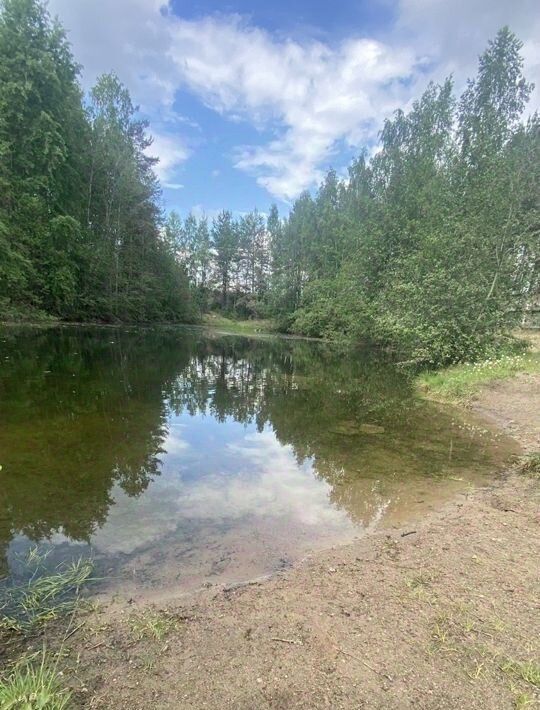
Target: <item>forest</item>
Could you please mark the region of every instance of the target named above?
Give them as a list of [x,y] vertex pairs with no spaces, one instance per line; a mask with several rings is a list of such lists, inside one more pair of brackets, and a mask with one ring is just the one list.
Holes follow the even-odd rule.
[[316,192],[304,192],[281,217],[276,207],[237,216],[225,209],[213,219],[163,212],[148,128],[119,78],[112,74],[102,75],[87,96],[79,86],[80,71],[63,30],[40,0],[3,0],[0,6],[0,317],[4,320],[49,316],[69,321],[118,323],[196,322],[210,309],[238,318],[270,318],[283,332],[350,341],[367,340],[391,347],[408,360],[431,365],[477,360],[514,347],[511,332],[538,291],[540,266],[540,118],[526,110],[533,88],[523,75],[522,43],[507,27],[500,30],[479,59],[477,74],[457,97],[451,76],[440,84],[431,83],[408,111],[398,111],[384,122],[376,148],[362,151],[344,175],[330,169]]

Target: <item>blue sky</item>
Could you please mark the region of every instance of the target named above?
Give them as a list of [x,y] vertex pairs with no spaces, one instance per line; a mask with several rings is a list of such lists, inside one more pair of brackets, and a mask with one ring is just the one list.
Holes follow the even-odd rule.
[[[242,0],[226,2],[163,0],[49,0],[50,12],[58,15],[67,29],[77,59],[83,65],[82,84],[88,89],[101,72],[116,71],[150,122],[155,141],[151,151],[160,158],[159,170],[165,208],[211,215],[226,207],[240,214],[256,207],[265,212],[273,201],[285,212],[302,189],[314,189],[329,166],[344,174],[352,156],[364,148],[375,150],[381,122],[397,108],[407,108],[431,80],[440,80],[452,72],[458,91],[475,71],[477,57],[500,26],[507,24],[523,39],[527,76],[540,85],[540,11],[536,0],[335,0],[275,0],[270,3]],[[535,109],[540,105],[538,88],[531,103]]]

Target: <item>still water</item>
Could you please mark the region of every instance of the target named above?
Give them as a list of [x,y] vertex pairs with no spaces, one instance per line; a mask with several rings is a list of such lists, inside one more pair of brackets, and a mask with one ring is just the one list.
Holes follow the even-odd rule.
[[142,594],[189,590],[208,583],[238,581],[284,568],[310,551],[349,540],[376,528],[414,519],[471,485],[482,484],[512,451],[512,444],[455,412],[418,398],[409,376],[377,352],[367,350],[344,353],[322,343],[286,339],[225,336],[195,328],[137,329],[57,327],[3,329],[0,341],[0,574],[18,574],[19,559],[37,542],[51,566],[71,557],[91,554],[108,590]]

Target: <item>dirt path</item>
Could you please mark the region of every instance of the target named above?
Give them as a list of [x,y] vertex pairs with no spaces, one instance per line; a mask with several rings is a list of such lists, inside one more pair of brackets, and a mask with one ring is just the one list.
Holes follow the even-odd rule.
[[[320,555],[271,580],[230,590],[209,590],[193,600],[165,609],[109,608],[90,616],[64,646],[77,679],[75,701],[88,708],[180,708],[233,708],[239,710],[264,708],[445,709],[534,707],[540,700],[529,661],[539,658],[539,481],[513,472],[494,482],[493,486],[463,495],[421,524],[404,529],[392,529]],[[540,450],[540,376],[521,376],[485,390],[474,407],[518,437],[526,451]]]

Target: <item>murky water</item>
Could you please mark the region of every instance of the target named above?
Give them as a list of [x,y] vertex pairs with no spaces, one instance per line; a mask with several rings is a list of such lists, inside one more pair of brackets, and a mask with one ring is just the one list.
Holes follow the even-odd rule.
[[406,375],[374,351],[340,352],[325,344],[296,340],[220,336],[197,329],[128,329],[57,327],[45,329],[3,329],[0,341],[0,572],[17,574],[20,556],[35,542],[49,552],[48,564],[80,554],[93,556],[107,589],[134,593],[187,590],[208,582],[237,581],[282,568],[312,550],[348,540],[369,530],[419,516],[472,483],[480,483],[512,453],[512,444],[449,410],[420,400]]

